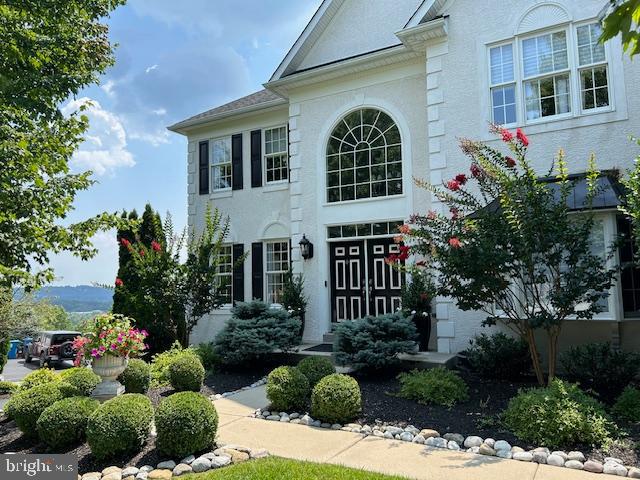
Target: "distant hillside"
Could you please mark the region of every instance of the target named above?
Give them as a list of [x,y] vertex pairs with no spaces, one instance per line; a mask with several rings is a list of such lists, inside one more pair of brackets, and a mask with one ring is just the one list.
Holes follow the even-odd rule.
[[107,311],[111,309],[112,305],[112,301],[113,291],[109,289],[87,285],[81,285],[79,286],[48,286],[41,289],[35,294],[36,298],[47,298],[53,304],[62,306],[68,312],[80,312]]

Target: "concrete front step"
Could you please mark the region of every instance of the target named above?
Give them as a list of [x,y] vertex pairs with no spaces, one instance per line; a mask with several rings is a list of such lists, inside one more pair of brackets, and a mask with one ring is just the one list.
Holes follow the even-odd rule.
[[323,343],[333,344],[335,339],[335,334],[332,332],[328,332],[330,333],[325,333],[323,336]]

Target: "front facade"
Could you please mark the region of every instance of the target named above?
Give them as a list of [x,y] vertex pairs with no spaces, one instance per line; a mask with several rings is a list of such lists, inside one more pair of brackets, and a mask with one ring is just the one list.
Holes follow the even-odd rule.
[[[398,248],[391,239],[412,213],[442,208],[427,191],[414,185],[414,177],[439,184],[468,169],[468,162],[457,146],[460,136],[490,141],[488,122],[523,128],[531,139],[530,157],[541,173],[547,172],[557,150],[564,147],[571,171],[582,173],[592,152],[600,169],[628,169],[636,153],[627,136],[640,131],[640,68],[623,55],[619,39],[600,46],[598,16],[604,0],[569,1],[513,0],[375,0],[325,0],[263,90],[169,127],[188,137],[188,227],[201,230],[207,206],[217,207],[232,220],[225,274],[232,278],[229,302],[259,298],[278,305],[284,272],[290,267],[304,275],[309,302],[304,341],[317,342],[338,322],[395,311],[400,306],[400,288],[405,279],[383,261]],[[563,345],[596,340],[614,341],[624,348],[639,348],[640,318],[640,273],[627,269],[611,293],[606,311],[590,322],[569,321],[562,340]],[[482,328],[483,313],[460,311],[450,299],[436,299],[430,349],[446,353],[461,351]],[[193,333],[193,343],[211,340],[229,316],[228,307],[202,318]],[[627,226],[612,206],[598,212],[601,244],[606,244]],[[299,243],[304,236],[314,244],[313,258],[301,257]],[[244,267],[232,271],[233,257],[249,251]],[[622,248],[616,261],[626,262],[629,249]]]

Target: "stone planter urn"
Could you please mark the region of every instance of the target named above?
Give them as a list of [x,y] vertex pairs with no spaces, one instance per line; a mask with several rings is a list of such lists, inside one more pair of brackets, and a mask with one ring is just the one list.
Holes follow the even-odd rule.
[[92,359],[92,369],[102,380],[92,392],[91,397],[103,402],[107,400],[123,394],[126,388],[116,379],[126,369],[129,358],[107,354],[100,358]]

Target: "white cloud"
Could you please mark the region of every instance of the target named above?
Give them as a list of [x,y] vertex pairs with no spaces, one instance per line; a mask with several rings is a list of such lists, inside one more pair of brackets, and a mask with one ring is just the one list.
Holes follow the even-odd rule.
[[152,113],[159,116],[166,115],[167,112],[165,108],[157,108],[159,109],[152,110]]
[[135,162],[132,154],[127,148],[127,136],[123,124],[115,114],[102,108],[99,102],[85,97],[71,101],[62,108],[62,112],[67,115],[77,110],[84,105],[88,105],[83,113],[89,118],[89,129],[81,146],[74,154],[71,161],[72,166],[80,170],[91,170],[98,175],[113,174],[117,168],[134,166]]
[[114,95],[113,88],[115,84],[116,83],[112,80],[110,79],[100,86],[100,87],[107,95],[111,97]]
[[148,74],[152,71],[158,68],[158,64],[153,64],[155,65],[150,66],[145,69],[145,73]]

